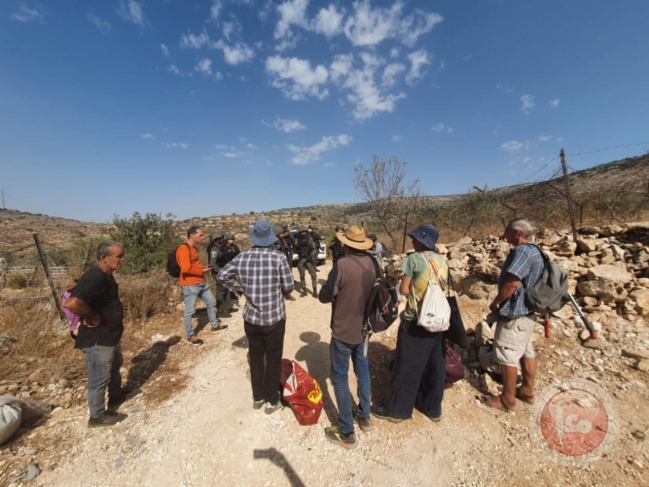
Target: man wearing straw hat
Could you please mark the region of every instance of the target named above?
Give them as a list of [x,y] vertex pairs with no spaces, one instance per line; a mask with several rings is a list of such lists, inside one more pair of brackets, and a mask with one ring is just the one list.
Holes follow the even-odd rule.
[[[361,430],[367,433],[373,429],[370,417],[370,378],[368,361],[364,348],[364,310],[377,276],[374,261],[366,251],[372,247],[373,242],[365,236],[365,232],[361,226],[351,225],[345,233],[337,236],[344,245],[346,258],[337,260],[319,294],[319,300],[323,303],[332,303],[331,327],[332,335],[330,344],[331,374],[339,415],[338,424],[325,429],[325,435],[329,441],[348,449],[354,448],[358,445],[354,431],[354,419],[358,424]],[[350,357],[357,377],[359,405],[355,413],[349,389],[348,376]]]
[[294,287],[291,269],[283,253],[275,249],[273,245],[277,239],[272,225],[266,220],[257,220],[250,232],[252,248],[241,253],[218,273],[218,281],[234,292],[244,295],[246,301],[243,312],[244,328],[249,345],[250,370],[254,409],[259,409],[265,404],[265,414],[271,414],[281,407],[279,388],[286,319],[286,313],[283,295],[291,293]]

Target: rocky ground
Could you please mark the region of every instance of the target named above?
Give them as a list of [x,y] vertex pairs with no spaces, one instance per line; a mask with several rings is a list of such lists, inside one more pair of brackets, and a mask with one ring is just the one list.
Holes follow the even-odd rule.
[[[206,486],[218,485],[313,486],[399,485],[516,486],[525,483],[586,486],[647,485],[649,415],[646,411],[649,380],[642,358],[649,358],[649,332],[645,308],[647,242],[636,236],[636,243],[625,240],[629,227],[618,232],[598,229],[583,238],[587,242],[565,244],[565,235],[548,234],[545,249],[566,266],[581,303],[599,325],[606,346],[599,350],[583,347],[578,336],[583,326],[568,306],[551,319],[551,338],[545,339],[540,325],[535,344],[539,360],[537,396],[561,383],[577,379],[600,394],[615,420],[608,449],[586,459],[557,454],[539,434],[539,407],[519,402],[515,414],[487,408],[477,399],[488,391],[497,393],[499,386],[478,368],[476,346],[463,351],[467,378],[445,392],[443,418],[437,425],[415,411],[413,419],[397,424],[374,419],[374,432],[358,432],[359,448],[349,451],[329,443],[322,432],[336,417],[328,354],[330,307],[309,296],[287,303],[288,318],[284,357],[294,358],[321,383],[325,408],[316,426],[300,426],[288,407],[269,416],[253,409],[247,373],[246,344],[240,312],[227,319],[231,330],[215,337],[203,330],[204,346],[194,348],[181,339],[181,316],[155,317],[136,331],[149,341],[141,350],[127,350],[124,374],[140,386],[120,408],[129,418],[113,428],[88,430],[83,377],[76,384],[41,386],[52,390],[30,393],[30,383],[0,382],[0,393],[45,398],[57,406],[37,427],[21,430],[18,437],[0,448],[0,481],[3,485],[84,486],[159,485]],[[476,242],[459,242],[444,249],[455,272],[465,323],[472,329],[483,319],[489,297],[494,291],[493,276],[506,250],[495,239]],[[397,332],[396,326],[373,338],[369,349],[373,400],[379,400],[386,388]],[[28,463],[37,466],[40,473],[32,480],[14,479]],[[327,263],[317,276],[323,282],[331,265]],[[594,247],[575,257],[577,245]],[[608,269],[596,269],[608,265],[617,266],[624,274]],[[204,312],[198,315],[199,327],[205,324]],[[351,391],[355,391],[353,372],[350,377]]]

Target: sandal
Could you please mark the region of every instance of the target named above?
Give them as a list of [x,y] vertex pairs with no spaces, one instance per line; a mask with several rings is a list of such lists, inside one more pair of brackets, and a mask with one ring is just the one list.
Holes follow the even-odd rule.
[[535,403],[535,399],[534,395],[526,395],[520,392],[520,388],[517,388],[516,391],[515,395],[517,399],[521,401],[530,405],[532,405]]
[[511,412],[515,411],[515,406],[508,406],[503,400],[501,395],[497,396],[484,396],[480,399],[483,404],[489,407],[507,412]]

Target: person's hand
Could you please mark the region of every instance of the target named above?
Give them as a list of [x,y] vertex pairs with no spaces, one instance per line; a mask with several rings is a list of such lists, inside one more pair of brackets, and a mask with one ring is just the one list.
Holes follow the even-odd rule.
[[203,267],[203,268],[202,272],[205,273],[211,272],[211,268],[210,266],[207,266]]
[[499,305],[493,302],[492,302],[489,307],[489,309],[492,313],[497,314],[498,314],[500,307]]
[[84,319],[83,323],[86,327],[91,328],[95,328],[100,326],[101,324],[101,317],[97,317],[97,318],[88,319]]

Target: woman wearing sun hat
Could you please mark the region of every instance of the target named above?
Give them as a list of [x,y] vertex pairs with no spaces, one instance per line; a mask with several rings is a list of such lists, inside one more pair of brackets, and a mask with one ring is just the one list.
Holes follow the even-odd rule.
[[433,421],[440,421],[442,412],[441,408],[445,383],[445,357],[443,332],[432,333],[417,324],[417,314],[419,310],[430,279],[438,279],[445,290],[448,284],[448,265],[445,258],[436,252],[436,243],[439,237],[439,232],[433,225],[423,224],[407,234],[411,237],[415,252],[411,253],[400,267],[404,274],[400,287],[400,293],[407,298],[407,304],[403,313],[398,333],[395,362],[389,387],[383,400],[377,405],[372,406],[373,415],[381,419],[386,419],[397,423],[412,417],[412,412],[415,407]]

